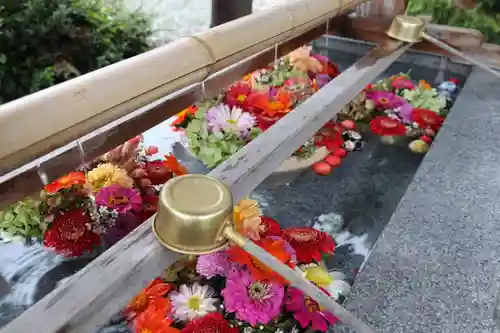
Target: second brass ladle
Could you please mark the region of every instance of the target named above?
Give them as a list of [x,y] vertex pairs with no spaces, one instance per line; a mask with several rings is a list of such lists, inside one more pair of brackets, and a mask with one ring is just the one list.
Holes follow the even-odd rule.
[[316,286],[310,282],[300,273],[294,270],[280,261],[234,229],[232,220],[233,204],[231,192],[222,182],[208,176],[192,174],[173,178],[164,185],[160,194],[158,210],[152,226],[155,235],[162,245],[176,252],[184,254],[197,255],[212,253],[227,247],[229,241],[242,248],[317,302],[320,306],[333,314],[343,323],[354,329],[359,333],[375,333],[369,326],[357,318]]
[[472,57],[467,55],[462,52],[431,36],[425,32],[425,21],[421,18],[404,15],[397,15],[394,19],[387,33],[388,36],[397,40],[410,43],[417,43],[425,40],[441,48],[446,51],[462,58],[482,69],[500,78],[500,73],[487,65]]

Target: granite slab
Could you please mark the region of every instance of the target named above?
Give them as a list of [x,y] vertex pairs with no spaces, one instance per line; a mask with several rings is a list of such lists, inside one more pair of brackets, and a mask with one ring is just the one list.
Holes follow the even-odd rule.
[[[377,332],[406,333],[450,333],[465,332],[476,333],[497,332],[499,324],[496,312],[500,282],[500,206],[498,202],[500,195],[500,147],[498,143],[498,129],[500,125],[500,83],[497,78],[478,69],[474,69],[431,149],[424,159],[408,189],[374,247],[368,260],[356,281],[354,290],[347,307],[372,326]],[[338,332],[352,332],[345,327]]]

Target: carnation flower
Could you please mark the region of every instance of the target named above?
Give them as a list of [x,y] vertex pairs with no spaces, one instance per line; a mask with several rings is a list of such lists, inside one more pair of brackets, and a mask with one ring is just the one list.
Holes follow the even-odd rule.
[[325,254],[333,254],[335,247],[335,243],[332,237],[326,233],[313,228],[302,227],[304,228],[293,228],[283,229],[282,232],[281,237],[289,243],[294,249],[296,253],[298,263],[310,263],[314,260],[320,263],[323,252]]
[[128,176],[126,170],[120,168],[110,163],[104,163],[95,168],[87,173],[87,179],[92,185],[94,191],[97,191],[103,187],[113,185],[119,185],[128,188],[132,188],[134,183],[132,178]]
[[141,209],[142,205],[142,199],[140,194],[137,190],[130,188],[123,187],[119,185],[111,185],[100,189],[96,196],[96,202],[98,205],[105,206],[111,209],[117,210],[118,213],[123,214],[132,211],[137,212]]
[[229,255],[226,251],[219,251],[214,253],[202,255],[198,257],[196,268],[197,273],[204,277],[209,279],[218,276],[226,276],[227,272],[228,272],[232,265]]
[[229,324],[220,313],[211,313],[199,318],[194,320],[187,324],[185,328],[182,329],[181,333],[239,333],[239,328],[231,328]]
[[333,325],[339,320],[329,312],[325,311],[322,311],[318,303],[310,297],[306,296],[298,289],[293,287],[289,287],[286,294],[285,305],[286,310],[292,312],[294,317],[298,322],[302,328],[306,328],[310,326],[314,331],[327,332],[329,325]]
[[440,129],[444,121],[444,118],[440,116],[435,112],[427,109],[415,108],[412,113],[413,120],[417,123],[420,128],[425,129],[430,129],[436,131]]
[[57,214],[51,224],[49,228],[44,235],[44,246],[51,248],[60,254],[67,257],[77,257],[82,255],[87,252],[91,252],[95,247],[100,245],[100,239],[99,235],[89,230],[88,227],[92,222],[89,217],[84,211],[79,209],[73,211]]
[[172,292],[170,295],[170,299],[172,303],[173,311],[176,318],[182,321],[186,321],[205,316],[210,312],[216,311],[215,303],[217,302],[217,299],[213,297],[215,294],[210,286],[206,285],[203,286],[196,283],[191,285],[183,285],[179,288],[179,292]]
[[85,174],[81,172],[71,172],[66,175],[45,186],[44,189],[47,193],[52,194],[56,193],[62,189],[70,188],[75,185],[85,185],[86,181]]
[[284,294],[284,287],[279,284],[271,282],[254,280],[248,270],[244,269],[233,269],[228,274],[226,282],[226,286],[222,293],[224,297],[224,304],[227,312],[235,313],[236,319],[245,321],[254,326],[258,324],[267,324],[281,313],[281,306]]
[[385,116],[376,116],[370,123],[370,128],[372,132],[380,136],[402,136],[406,135],[406,127],[398,120]]
[[377,107],[384,109],[392,109],[396,108],[400,106],[404,103],[404,99],[390,92],[384,91],[371,91],[367,93],[367,98],[373,100],[376,104]]
[[233,133],[241,137],[246,137],[255,123],[255,117],[239,108],[235,107],[231,109],[226,104],[220,104],[208,110],[206,114],[206,118],[209,128],[214,132],[222,132]]

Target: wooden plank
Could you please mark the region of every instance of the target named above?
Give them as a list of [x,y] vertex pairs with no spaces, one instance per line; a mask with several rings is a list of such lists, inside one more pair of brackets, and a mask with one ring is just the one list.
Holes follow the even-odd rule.
[[[148,284],[151,279],[160,274],[178,256],[160,245],[151,231],[151,220],[149,220],[92,262],[72,278],[30,308],[23,314],[2,329],[0,333],[27,333],[35,327],[39,333],[85,333],[94,332],[112,316],[125,306],[129,300]],[[371,52],[341,74],[334,80],[267,131],[209,174],[224,181],[231,188],[236,203],[247,195],[270,174],[301,144],[311,136],[362,90],[364,86],[373,80],[410,47],[401,43],[391,42],[383,48],[379,48]]]

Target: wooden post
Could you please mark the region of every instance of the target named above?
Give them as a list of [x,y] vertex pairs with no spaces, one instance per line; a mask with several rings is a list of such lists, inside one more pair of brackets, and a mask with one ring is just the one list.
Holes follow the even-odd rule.
[[212,8],[211,27],[214,27],[250,14],[252,13],[252,4],[253,0],[212,0]]

